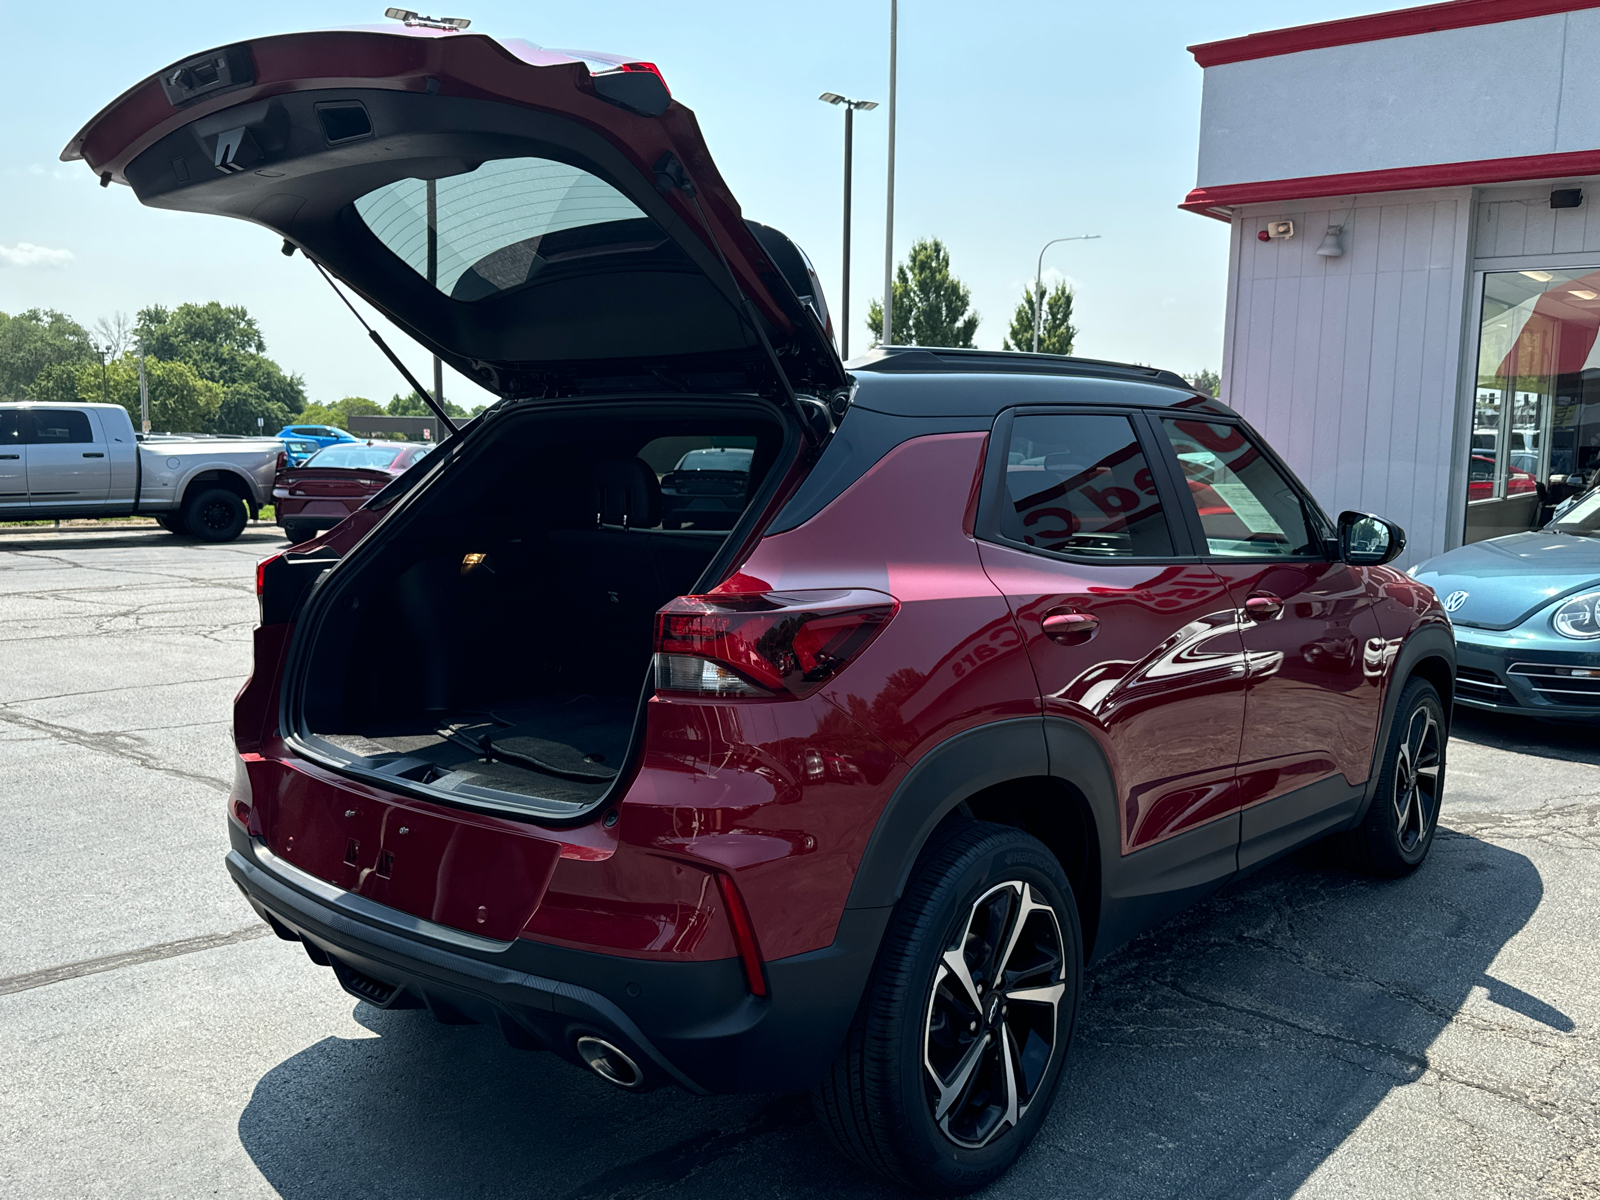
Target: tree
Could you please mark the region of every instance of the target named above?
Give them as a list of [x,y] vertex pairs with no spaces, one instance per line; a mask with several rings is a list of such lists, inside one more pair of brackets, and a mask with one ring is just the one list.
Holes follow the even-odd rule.
[[[937,347],[971,348],[980,317],[970,311],[970,290],[950,272],[949,251],[936,237],[914,242],[907,261],[897,266],[893,288],[893,336],[898,344]],[[871,301],[867,321],[873,347],[881,343],[883,317],[881,301]]]
[[[383,411],[389,416],[402,416],[431,417],[436,415],[414,391],[394,394],[390,402]],[[444,402],[444,407],[448,415],[455,419],[466,419],[470,414],[464,409],[450,400],[447,395]]]
[[257,417],[274,432],[307,405],[303,381],[298,375],[287,375],[265,352],[267,346],[256,322],[243,306],[226,306],[214,301],[201,304],[185,303],[171,310],[155,305],[138,312],[134,332],[150,358],[188,363],[201,378],[216,382],[225,389],[225,400],[219,406],[212,432],[242,434],[258,433]]
[[95,350],[108,362],[118,359],[127,351],[134,348],[134,332],[132,323],[125,312],[116,312],[110,317],[102,317],[96,320],[93,326],[92,339]]
[[1197,390],[1215,397],[1220,395],[1220,375],[1215,371],[1208,368],[1183,377]]
[[0,312],[0,399],[21,399],[36,398],[32,389],[40,374],[52,366],[71,366],[97,361],[89,333],[79,324],[60,312],[35,308],[10,316]]
[[316,424],[331,425],[348,431],[350,417],[357,415],[372,415],[383,414],[385,410],[382,406],[365,397],[347,397],[327,405],[317,403],[307,404],[294,420],[294,424]]
[[[1069,356],[1073,351],[1077,330],[1072,323],[1074,292],[1061,282],[1046,295],[1039,333],[1038,351]],[[1029,351],[1033,349],[1034,325],[1037,313],[1034,289],[1028,287],[1014,314],[1008,335],[1003,341],[1003,349],[1010,351]]]
[[[146,358],[146,372],[152,427],[154,431],[195,433],[213,430],[226,390],[214,381],[204,379],[187,363]],[[102,387],[107,401],[125,407],[138,430],[141,418],[137,355],[131,352],[103,366],[97,361],[77,364],[55,364],[40,373],[35,386],[35,399],[65,403],[102,401]]]

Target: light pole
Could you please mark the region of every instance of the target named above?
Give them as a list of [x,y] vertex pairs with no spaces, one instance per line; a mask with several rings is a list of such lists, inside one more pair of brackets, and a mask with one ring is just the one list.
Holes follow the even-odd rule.
[[882,305],[883,319],[881,344],[893,344],[892,310],[895,152],[897,60],[897,0],[890,0],[889,75],[888,106],[886,216],[884,286]]
[[842,284],[840,329],[841,359],[848,359],[850,275],[851,255],[852,171],[853,157],[853,115],[855,110],[870,111],[878,106],[876,101],[851,100],[837,93],[822,93],[819,99],[831,104],[844,106],[845,120],[843,192]]
[[1036,270],[1035,307],[1032,347],[1034,354],[1038,352],[1044,302],[1042,287],[1042,258],[1049,247],[1062,242],[1078,240],[1097,240],[1102,235],[1079,235],[1071,237],[1058,238],[1046,243],[1039,253]]

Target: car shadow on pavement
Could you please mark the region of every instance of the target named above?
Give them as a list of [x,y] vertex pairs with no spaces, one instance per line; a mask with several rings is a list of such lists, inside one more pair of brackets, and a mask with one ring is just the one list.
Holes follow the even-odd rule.
[[[1485,973],[1503,946],[1529,920],[1544,894],[1540,875],[1526,856],[1441,828],[1428,864],[1405,881],[1371,881],[1331,867],[1316,847],[1264,869],[1118,951],[1090,972],[1075,1041],[1053,1112],[1030,1151],[986,1197],[1289,1197],[1392,1090],[1417,1083],[1429,1065],[1430,1046],[1468,1001],[1498,1007],[1489,1019],[1570,1032],[1572,1021],[1547,1003]],[[238,1125],[241,1142],[268,1182],[287,1200],[339,1197],[548,1197],[569,1200],[670,1196],[871,1197],[901,1194],[843,1161],[830,1149],[803,1096],[695,1098],[671,1089],[629,1096],[553,1056],[511,1050],[487,1027],[441,1027],[421,1011],[382,1012],[358,1003],[354,1015],[375,1037],[325,1039],[281,1063],[259,1081]]]
[[1510,713],[1488,712],[1458,706],[1452,716],[1450,736],[1483,747],[1572,762],[1600,765],[1600,724],[1593,722],[1567,722],[1545,721]]
[[[130,528],[126,530],[108,530],[20,532],[0,524],[0,552],[13,553],[147,548],[153,545],[181,544],[191,548],[210,550],[219,545],[190,538],[180,538],[156,526]],[[231,543],[220,543],[221,548],[242,543],[260,546],[285,543],[281,529],[271,525],[250,525]]]

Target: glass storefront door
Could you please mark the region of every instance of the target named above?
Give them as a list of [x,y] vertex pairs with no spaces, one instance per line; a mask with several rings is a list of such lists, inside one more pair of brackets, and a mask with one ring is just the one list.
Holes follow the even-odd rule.
[[1485,274],[1469,462],[1465,542],[1470,542],[1541,527],[1554,504],[1593,481],[1600,464],[1600,269],[1550,270],[1496,272]]

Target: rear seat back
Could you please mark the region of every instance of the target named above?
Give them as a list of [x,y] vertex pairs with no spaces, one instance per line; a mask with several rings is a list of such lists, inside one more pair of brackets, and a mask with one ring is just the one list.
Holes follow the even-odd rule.
[[601,644],[591,651],[637,661],[641,669],[653,637],[653,613],[673,597],[689,592],[727,535],[659,530],[662,509],[658,477],[642,459],[604,459],[595,465],[591,477],[587,517],[582,528],[550,529],[549,541],[561,565],[556,572],[574,603],[597,623]]

